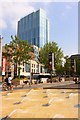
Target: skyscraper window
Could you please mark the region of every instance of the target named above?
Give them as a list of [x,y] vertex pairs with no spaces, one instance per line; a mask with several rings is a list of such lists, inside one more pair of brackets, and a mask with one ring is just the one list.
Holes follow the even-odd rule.
[[19,22],[18,20],[18,25],[17,34],[19,38],[23,40],[27,40],[29,44],[39,46],[37,47],[41,47],[44,46],[48,41],[49,43],[49,20],[47,18],[46,12],[44,10],[40,9],[39,10],[28,15],[21,19],[20,20]]

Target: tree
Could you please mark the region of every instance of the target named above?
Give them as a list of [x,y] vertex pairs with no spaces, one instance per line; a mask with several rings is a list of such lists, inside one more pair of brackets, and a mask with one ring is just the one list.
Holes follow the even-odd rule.
[[79,77],[80,75],[80,59],[76,59],[76,73]]
[[28,61],[31,57],[32,56],[28,53],[31,51],[31,46],[27,43],[26,39],[25,41],[20,39],[16,36],[13,37],[12,35],[11,38],[12,40],[9,45],[7,43],[5,46],[6,52],[6,56],[9,57],[9,62],[12,62],[14,64],[15,62],[18,66],[18,76],[20,79],[20,71],[21,67],[19,66],[24,62],[25,63],[29,62]]
[[56,42],[52,42],[45,44],[40,50],[40,54],[39,58],[40,62],[44,64],[46,69],[47,69],[48,72],[49,70],[49,54],[50,52],[54,53],[55,59],[55,67],[56,71],[62,64],[63,52],[61,49],[62,48],[59,48]]
[[70,75],[71,71],[71,61],[69,57],[70,56],[65,56],[64,59],[65,59],[64,70],[66,75]]
[[74,75],[80,76],[80,55],[78,54],[77,56],[76,54],[73,58],[73,65],[72,68],[73,66],[73,71]]
[[56,71],[57,75],[61,75],[59,76],[64,75],[64,66],[60,65],[62,66],[57,67]]
[[79,57],[75,57],[74,59],[75,63],[74,62],[75,70],[75,74],[79,76],[80,76],[80,55]]

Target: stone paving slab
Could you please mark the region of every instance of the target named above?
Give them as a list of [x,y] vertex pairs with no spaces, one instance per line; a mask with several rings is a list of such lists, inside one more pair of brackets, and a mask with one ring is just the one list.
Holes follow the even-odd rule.
[[[39,88],[35,88],[30,90],[26,89],[20,89],[22,90],[13,91],[13,93],[7,93],[2,95],[2,117],[6,117],[8,114],[8,117],[13,118],[44,118],[75,118],[73,117],[78,118],[78,107],[74,107],[78,105],[78,91],[77,89],[71,90],[73,89],[45,89]],[[22,102],[18,104],[13,104],[18,102]],[[46,96],[48,97],[45,97]]]

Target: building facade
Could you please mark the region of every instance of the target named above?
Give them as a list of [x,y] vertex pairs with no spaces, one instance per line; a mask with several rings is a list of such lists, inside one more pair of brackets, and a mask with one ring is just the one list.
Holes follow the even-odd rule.
[[27,61],[29,62],[27,63],[22,62],[24,63],[20,65],[21,69],[20,71],[20,75],[23,76],[29,77],[35,74],[37,75],[38,74],[43,73],[41,74],[45,73],[44,65],[40,63],[38,59],[39,57],[39,48],[37,46],[33,45],[32,46],[32,52],[28,53],[31,54],[32,57],[31,60]]
[[1,70],[2,68],[2,39],[0,35],[0,77],[2,73],[1,71],[3,70]]
[[80,55],[80,2],[78,2],[78,52]]
[[[31,58],[32,56],[31,60],[30,60],[26,63],[22,62],[24,63],[21,63],[20,68],[21,66],[20,75],[21,76],[29,77],[29,79],[32,74],[37,74],[44,73],[44,65],[42,64],[38,61],[39,53],[39,48],[37,46],[33,45],[32,47],[32,49],[33,47],[32,52],[28,53],[31,54]],[[8,60],[10,59],[8,55],[8,57],[5,57],[5,55],[6,51],[4,45],[2,48],[2,76],[9,75],[13,76],[11,77],[16,77],[18,74],[18,66],[19,68],[18,64],[14,63],[14,64]]]
[[47,15],[45,11],[42,9],[37,10],[39,11],[33,12],[30,14],[19,20],[18,23],[17,35],[20,39],[25,40],[27,40],[29,44],[39,46],[37,47],[41,47],[45,45],[45,43],[48,43],[49,41],[49,20],[47,19]]
[[71,58],[71,70],[73,77],[75,75],[79,75],[80,77],[80,54],[74,54],[76,55],[71,55],[70,60]]
[[4,45],[2,48],[2,76],[8,75],[12,75],[10,76],[14,77],[14,73],[15,69],[14,68],[14,64],[8,60],[10,60],[10,57],[9,56],[5,56],[6,51]]
[[33,74],[37,74],[44,73],[44,65],[37,62],[38,61],[33,60],[29,60],[27,64],[25,63],[24,63],[20,66],[21,68],[20,72],[20,76],[24,76],[29,77]]

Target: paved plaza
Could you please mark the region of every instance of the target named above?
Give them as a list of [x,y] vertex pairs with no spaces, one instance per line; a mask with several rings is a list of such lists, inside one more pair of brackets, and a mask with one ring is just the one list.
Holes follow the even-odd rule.
[[[79,110],[80,108],[79,99],[78,99],[80,94],[79,91],[79,89],[44,89],[41,87],[32,87],[34,88],[25,89],[21,89],[13,90],[12,94],[6,91],[1,92],[2,95],[0,96],[2,100],[2,108],[0,112],[2,118],[6,117],[6,116],[10,118],[78,118],[79,116]],[[49,84],[48,84],[49,86],[51,85]],[[46,86],[45,84],[44,86]]]

